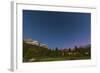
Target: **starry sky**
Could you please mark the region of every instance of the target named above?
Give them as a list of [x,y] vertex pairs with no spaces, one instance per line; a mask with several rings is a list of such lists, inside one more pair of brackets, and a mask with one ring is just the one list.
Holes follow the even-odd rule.
[[51,48],[56,48],[54,47],[63,48],[73,48],[75,46],[81,46],[86,45],[91,43],[91,15],[90,13],[68,12],[64,12],[48,11],[44,11],[28,10],[23,10],[23,39],[27,39],[28,38],[39,41],[43,43],[48,45],[50,49]]

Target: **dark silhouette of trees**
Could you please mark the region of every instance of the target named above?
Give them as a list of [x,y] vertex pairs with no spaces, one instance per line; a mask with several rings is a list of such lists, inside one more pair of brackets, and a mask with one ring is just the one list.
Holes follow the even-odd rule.
[[76,46],[74,48],[76,53],[78,51],[78,47]]
[[71,52],[71,48],[69,48],[69,52]]

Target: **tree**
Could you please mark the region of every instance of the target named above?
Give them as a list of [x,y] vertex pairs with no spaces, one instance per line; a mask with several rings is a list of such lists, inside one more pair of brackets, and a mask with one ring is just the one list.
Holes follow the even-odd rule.
[[55,51],[58,51],[58,47],[57,48],[56,46]]
[[68,52],[71,52],[71,48],[70,49],[69,47]]
[[78,51],[78,47],[76,46],[74,48],[76,53]]

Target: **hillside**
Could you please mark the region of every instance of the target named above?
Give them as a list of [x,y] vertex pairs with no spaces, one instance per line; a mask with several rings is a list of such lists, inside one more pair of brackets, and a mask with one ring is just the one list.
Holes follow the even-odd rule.
[[91,59],[91,49],[90,45],[79,47],[75,46],[74,49],[69,48],[67,49],[68,48],[64,49],[58,49],[57,47],[54,49],[45,48],[45,47],[39,45],[35,45],[28,43],[27,44],[24,40],[23,42],[23,62],[34,62],[49,61],[54,61],[69,60],[79,60],[83,59],[81,60],[86,59]]

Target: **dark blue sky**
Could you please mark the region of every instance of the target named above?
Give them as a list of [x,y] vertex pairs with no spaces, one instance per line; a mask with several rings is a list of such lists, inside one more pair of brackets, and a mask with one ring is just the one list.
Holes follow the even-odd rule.
[[23,10],[23,37],[24,39],[29,38],[34,39],[32,40],[37,40],[43,43],[48,45],[50,49],[51,48],[56,48],[54,47],[63,48],[67,48],[71,47],[71,48],[75,46],[75,45],[79,46],[86,45],[91,43],[91,14],[89,13],[83,13],[67,12],[61,12],[45,11],[41,11],[27,10]]

